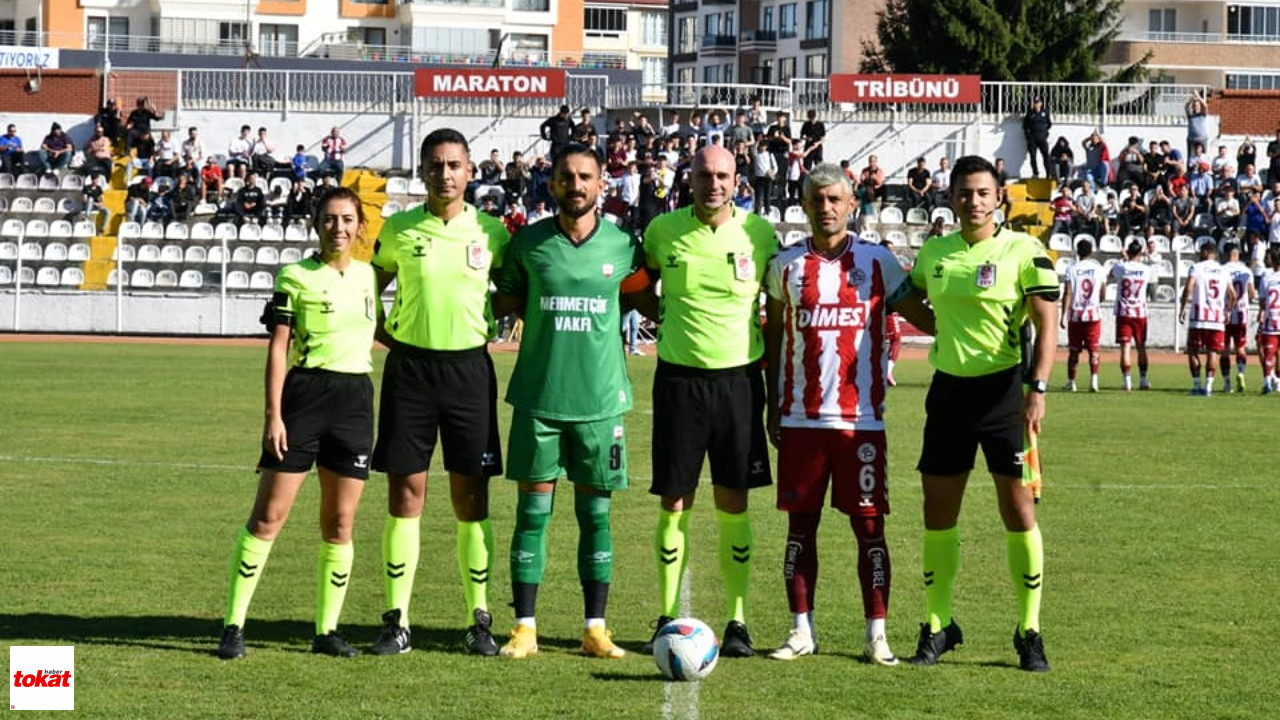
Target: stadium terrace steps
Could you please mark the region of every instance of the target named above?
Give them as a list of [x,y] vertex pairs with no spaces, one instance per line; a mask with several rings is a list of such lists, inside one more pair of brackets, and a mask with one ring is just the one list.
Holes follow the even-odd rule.
[[1027,197],[1032,200],[1045,201],[1050,201],[1058,183],[1053,179],[1049,178],[1030,178],[1025,181],[1027,192]]

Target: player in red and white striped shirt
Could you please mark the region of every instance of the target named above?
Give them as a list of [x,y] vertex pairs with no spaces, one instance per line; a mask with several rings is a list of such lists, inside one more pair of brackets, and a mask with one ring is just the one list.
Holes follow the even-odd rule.
[[[1186,321],[1188,325],[1187,346],[1189,366],[1193,382],[1192,395],[1211,395],[1217,360],[1225,345],[1224,330],[1226,315],[1225,308],[1235,302],[1234,292],[1229,279],[1218,261],[1218,248],[1214,243],[1208,242],[1201,246],[1199,254],[1200,260],[1192,267],[1180,301],[1179,321]],[[1205,357],[1205,382],[1202,386],[1200,375],[1202,353]]]
[[1132,389],[1130,346],[1136,347],[1140,378],[1140,390],[1150,390],[1148,375],[1149,362],[1146,347],[1149,310],[1148,305],[1148,294],[1152,285],[1153,275],[1153,266],[1138,260],[1143,251],[1143,244],[1135,239],[1127,247],[1125,253],[1126,259],[1112,267],[1111,278],[1116,285],[1115,312],[1116,324],[1115,339],[1120,348],[1120,361],[1125,392]]
[[1263,372],[1263,395],[1280,390],[1280,381],[1276,376],[1277,351],[1280,347],[1280,247],[1271,247],[1267,253],[1265,260],[1267,270],[1261,277],[1258,291],[1259,299],[1257,347]]
[[891,665],[897,662],[887,643],[885,628],[890,582],[890,560],[884,537],[884,515],[888,513],[886,448],[883,415],[887,378],[885,338],[888,311],[891,306],[919,328],[931,333],[932,317],[895,257],[882,246],[861,242],[845,229],[854,207],[851,183],[837,165],[816,165],[805,179],[803,200],[813,237],[781,251],[768,265],[765,339],[768,377],[768,425],[770,438],[778,448],[778,508],[789,513],[789,530],[783,573],[794,624],[788,639],[770,657],[790,660],[816,651],[811,619],[818,566],[816,536],[829,480],[833,486],[832,505],[849,516],[859,549],[858,567],[866,621],[865,657],[874,663]]
[[1091,257],[1093,250],[1093,242],[1082,240],[1076,243],[1077,262],[1067,270],[1062,299],[1061,326],[1068,329],[1068,381],[1066,389],[1072,392],[1076,391],[1076,378],[1080,352],[1086,349],[1089,355],[1090,378],[1090,392],[1098,392],[1098,371],[1100,363],[1099,344],[1101,320],[1101,304],[1105,298],[1106,275],[1101,265]]
[[1245,373],[1247,365],[1247,330],[1249,307],[1256,298],[1252,269],[1240,261],[1240,251],[1237,243],[1229,242],[1223,245],[1222,251],[1227,260],[1222,267],[1234,292],[1235,302],[1227,307],[1227,314],[1224,332],[1224,351],[1219,359],[1224,392],[1231,392],[1230,371],[1231,352],[1234,352],[1237,368],[1235,390],[1242,393],[1245,389]]

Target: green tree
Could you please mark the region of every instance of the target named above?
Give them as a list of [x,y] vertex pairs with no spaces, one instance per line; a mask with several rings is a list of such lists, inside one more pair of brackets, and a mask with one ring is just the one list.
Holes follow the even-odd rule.
[[[1090,82],[1105,79],[1099,66],[1119,31],[1119,18],[1124,0],[889,0],[878,14],[877,33],[879,44],[863,42],[863,72],[977,74],[990,81]],[[1120,70],[1105,80],[1128,83],[1145,77],[1147,58]]]

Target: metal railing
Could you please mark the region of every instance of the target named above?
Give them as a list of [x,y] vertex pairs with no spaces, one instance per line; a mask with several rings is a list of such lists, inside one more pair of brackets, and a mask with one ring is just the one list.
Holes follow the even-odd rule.
[[1280,35],[1257,35],[1231,34],[1223,32],[1212,33],[1165,32],[1151,31],[1138,31],[1134,32],[1123,32],[1116,36],[1116,41],[1135,42],[1158,42],[1200,44],[1275,44],[1280,43]]
[[768,110],[786,109],[792,106],[792,88],[767,85],[710,83],[695,83],[689,85],[675,84],[610,85],[605,105],[612,108],[652,107],[656,106],[737,108],[749,106],[754,99],[759,98],[763,107]]

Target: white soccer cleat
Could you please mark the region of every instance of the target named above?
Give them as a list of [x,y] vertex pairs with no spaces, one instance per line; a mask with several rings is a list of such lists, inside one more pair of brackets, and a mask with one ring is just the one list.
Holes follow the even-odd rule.
[[898,660],[891,650],[886,638],[882,635],[877,635],[876,637],[865,644],[863,653],[866,660],[871,663],[884,666],[894,666],[898,664]]
[[1075,381],[1068,381],[1064,387],[1064,390],[1068,392],[1077,392],[1077,386]]
[[810,632],[800,629],[792,628],[785,642],[776,650],[769,654],[769,658],[777,660],[793,660],[803,656],[817,654],[817,645]]

